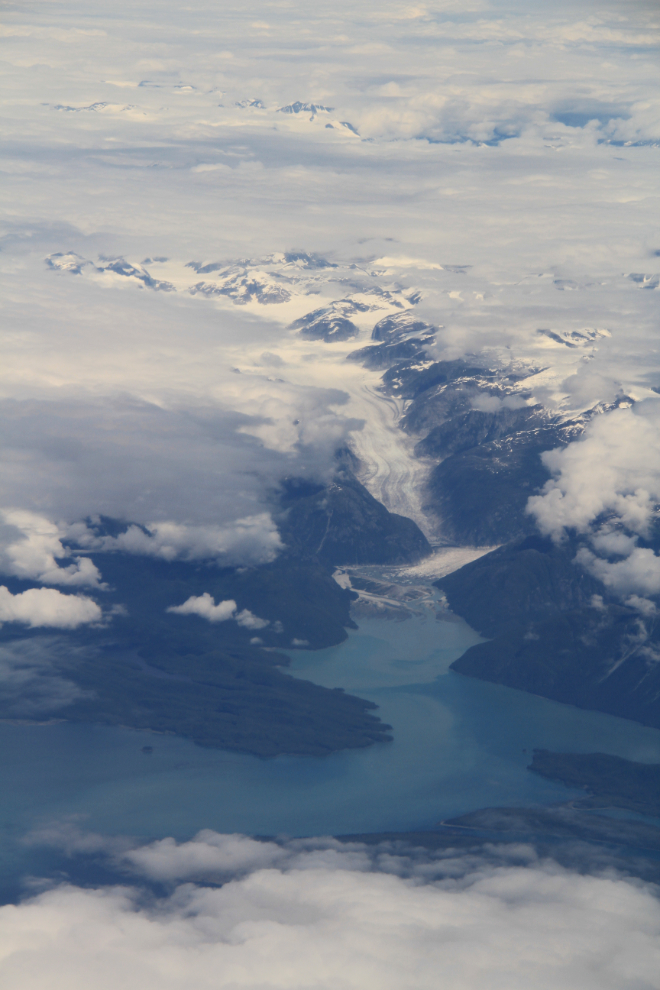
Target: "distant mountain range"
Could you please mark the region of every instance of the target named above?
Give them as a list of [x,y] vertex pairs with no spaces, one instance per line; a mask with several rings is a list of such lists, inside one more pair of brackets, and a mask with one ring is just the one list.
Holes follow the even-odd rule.
[[[289,313],[291,304],[304,312],[287,325],[288,333],[310,340],[344,345],[363,332],[366,317],[372,320],[371,342],[347,353],[346,360],[382,374],[378,388],[384,400],[396,400],[402,410],[400,425],[427,471],[420,502],[429,519],[437,520],[443,541],[454,545],[500,547],[437,582],[450,606],[490,641],[473,647],[453,665],[456,671],[583,707],[605,711],[660,728],[660,632],[652,600],[645,613],[625,603],[575,561],[586,541],[576,533],[557,545],[539,535],[535,518],[526,511],[529,497],[538,493],[551,476],[540,455],[579,440],[589,423],[605,412],[633,405],[627,394],[577,410],[547,408],[534,396],[545,366],[531,362],[493,360],[480,352],[447,361],[432,358],[441,330],[416,314],[421,292],[395,276],[397,259],[342,263],[300,250],[255,259],[186,262],[167,278],[166,257],[131,263],[122,258],[91,260],[60,252],[46,259],[52,270],[77,276],[134,280],[148,290],[181,291]],[[344,564],[405,563],[430,553],[427,539],[413,521],[389,512],[360,484],[360,462],[340,454],[335,477],[327,484],[311,488],[302,479],[288,478],[273,507],[286,548],[278,567],[331,567]],[[535,331],[539,346],[587,357],[610,331],[594,328],[566,331],[541,328]],[[347,619],[343,600],[332,631],[313,638],[313,646],[335,642]],[[297,102],[279,109],[284,113],[325,112],[328,108]],[[660,551],[660,529],[656,526],[638,545]],[[655,289],[655,278],[635,274],[624,276],[643,289]],[[448,266],[447,270],[465,279],[464,266]],[[307,296],[314,296],[314,305],[304,311]],[[293,637],[312,641],[297,629]]]

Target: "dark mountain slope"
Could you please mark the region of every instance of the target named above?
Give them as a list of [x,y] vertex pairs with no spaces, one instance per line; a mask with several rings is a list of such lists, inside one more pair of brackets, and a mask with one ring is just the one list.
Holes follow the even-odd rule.
[[602,584],[573,563],[576,548],[572,545],[558,547],[536,534],[501,547],[437,581],[436,585],[443,590],[452,609],[466,619],[470,625],[485,636],[496,636],[512,627],[517,628],[531,622],[590,605],[592,596],[603,592]]
[[424,535],[412,520],[390,512],[361,485],[350,471],[342,469],[331,484],[314,489],[304,484],[292,482],[286,488],[281,499],[282,512],[277,519],[278,527],[290,554],[300,559],[314,558],[326,565],[405,563],[416,561],[429,554],[431,549]]
[[573,562],[576,544],[556,547],[537,536],[500,548],[437,582],[453,610],[492,640],[469,648],[452,666],[453,671],[538,694],[559,701],[628,718],[660,728],[660,623],[608,598],[604,587]]

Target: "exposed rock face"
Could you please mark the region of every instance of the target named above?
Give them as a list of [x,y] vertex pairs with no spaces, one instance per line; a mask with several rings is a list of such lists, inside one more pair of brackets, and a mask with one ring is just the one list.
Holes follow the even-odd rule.
[[[470,409],[433,428],[424,439],[417,444],[416,451],[418,455],[444,458],[465,452],[473,448],[509,437],[526,430],[534,430],[538,433],[538,427],[545,426],[547,419],[540,405],[517,408],[504,408],[498,412],[489,412],[476,409]],[[558,437],[556,445],[560,442]]]
[[299,329],[301,335],[310,339],[319,339],[328,342],[340,341],[350,339],[358,334],[358,327],[346,317],[338,313],[331,308],[322,308],[314,311],[297,320],[292,324],[292,328]]
[[[429,475],[423,507],[440,519],[444,537],[459,544],[494,545],[535,533],[535,522],[525,511],[528,498],[539,490],[551,476],[540,458],[543,452],[570,443],[581,435],[587,420],[561,421],[532,400],[524,379],[510,369],[494,369],[463,359],[430,363],[424,361],[423,339],[412,338],[396,344],[385,344],[356,351],[350,357],[374,368],[387,362],[386,348],[392,355],[395,348],[412,348],[416,353],[391,365],[383,376],[383,391],[408,402],[400,425],[418,439],[415,449],[417,456],[437,461]],[[386,328],[378,334],[385,337],[390,331]]]
[[549,474],[541,460],[541,452],[568,443],[582,432],[582,424],[558,424],[537,404],[529,404],[529,395],[512,375],[479,366],[463,360],[438,362],[422,368],[403,363],[391,368],[383,377],[383,388],[392,394],[410,401],[401,424],[406,431],[420,437],[415,449],[416,455],[439,461],[429,475],[424,508],[440,517],[444,537],[459,544],[492,545],[534,533],[534,521],[524,513],[527,499],[548,481]]
[[449,456],[433,469],[429,478],[426,505],[441,518],[444,536],[460,544],[493,545],[537,532],[534,519],[525,512],[528,498],[539,491],[550,476],[541,459],[542,452],[570,443],[582,429],[569,426],[545,426],[536,430],[521,431],[494,441],[479,444]]
[[412,360],[424,357],[424,340],[420,338],[412,338],[398,343],[373,345],[362,348],[352,352],[347,356],[347,360],[359,363],[373,370],[378,370],[388,368],[402,360]]
[[436,329],[424,321],[417,319],[410,311],[406,311],[385,317],[376,323],[372,332],[372,340],[389,344],[398,343],[407,338],[420,335],[432,338]]
[[362,348],[348,355],[348,360],[360,363],[373,370],[390,368],[403,362],[426,360],[425,347],[435,340],[436,328],[425,322],[416,318],[409,310],[382,318],[373,328],[371,339],[380,343]]

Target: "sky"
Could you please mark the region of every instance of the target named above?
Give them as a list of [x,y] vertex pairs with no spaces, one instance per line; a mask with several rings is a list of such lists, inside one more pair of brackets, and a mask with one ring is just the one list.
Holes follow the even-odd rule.
[[[375,321],[403,307],[438,329],[430,354],[438,359],[470,355],[524,372],[535,400],[565,419],[627,395],[637,401],[595,419],[582,440],[545,457],[554,477],[530,505],[541,530],[559,540],[571,526],[591,539],[582,562],[628,602],[660,591],[659,558],[636,542],[648,534],[660,495],[657,304],[660,267],[658,55],[660,12],[652,2],[540,2],[318,3],[84,3],[39,0],[2,6],[2,129],[2,366],[0,370],[0,571],[39,585],[22,595],[0,590],[0,621],[65,629],[100,621],[103,572],[67,546],[241,565],[273,560],[281,546],[268,499],[283,476],[331,477],[335,449],[348,441],[362,458],[364,483],[390,508],[412,516],[433,537],[416,495],[424,475],[397,423],[402,409],[377,397],[378,374],[344,361],[350,351],[367,343]],[[63,985],[276,987],[435,987],[441,970],[452,987],[657,987],[658,913],[650,889],[612,874],[589,878],[534,862],[455,862],[452,877],[402,873],[359,850],[292,865],[279,859],[247,863],[222,889],[203,885],[217,876],[215,839],[203,868],[167,874],[184,884],[155,904],[141,901],[138,867],[153,874],[156,852],[134,853],[128,889],[57,887],[4,909],[4,982],[13,988],[51,986],[54,965]],[[318,308],[350,314],[359,336],[334,344],[302,337],[290,324]],[[0,671],[10,693],[28,673],[39,686],[49,675],[25,641]],[[101,513],[139,524],[121,544],[100,546],[90,522]],[[182,860],[172,844],[160,848],[161,862]]]

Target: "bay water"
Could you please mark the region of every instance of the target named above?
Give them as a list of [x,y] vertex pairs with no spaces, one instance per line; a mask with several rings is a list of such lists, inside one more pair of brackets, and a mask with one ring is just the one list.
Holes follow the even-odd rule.
[[536,747],[559,751],[604,752],[647,762],[660,762],[660,732],[610,715],[581,710],[522,692],[456,675],[447,668],[480,637],[461,620],[440,621],[429,611],[399,622],[368,618],[341,644],[321,651],[292,651],[292,673],[328,687],[342,687],[379,705],[378,715],[393,727],[393,741],[319,757],[283,756],[271,759],[201,748],[182,738],[122,728],[74,724],[0,724],[0,808],[4,834],[9,842],[51,822],[73,821],[88,830],[146,838],[172,835],[183,840],[203,828],[266,835],[316,835],[426,828],[450,817],[483,807],[559,802],[583,794],[532,774],[526,768]]

